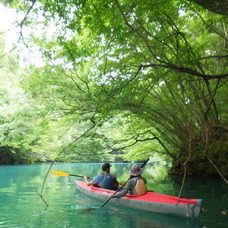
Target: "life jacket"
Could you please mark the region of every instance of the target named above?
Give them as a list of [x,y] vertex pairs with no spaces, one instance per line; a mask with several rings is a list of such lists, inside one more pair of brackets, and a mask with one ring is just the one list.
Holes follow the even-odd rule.
[[137,180],[134,190],[134,194],[141,194],[147,191],[147,188],[145,183],[143,179],[139,178],[141,179],[136,178],[136,182]]

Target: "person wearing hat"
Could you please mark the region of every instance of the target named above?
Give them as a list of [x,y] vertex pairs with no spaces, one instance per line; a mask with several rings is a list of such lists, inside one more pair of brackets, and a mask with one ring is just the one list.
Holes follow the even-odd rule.
[[141,168],[137,165],[133,165],[130,169],[130,176],[128,180],[125,188],[123,188],[123,190],[118,193],[114,195],[110,196],[110,198],[119,198],[124,196],[127,194],[141,194],[147,191],[147,187],[146,186],[147,180],[141,176],[143,169]]
[[88,181],[88,177],[86,176],[84,176],[84,179],[87,185],[90,186],[92,185],[98,187],[113,190],[117,190],[118,188],[119,183],[118,182],[115,175],[111,174],[110,173],[110,167],[111,167],[110,163],[106,162],[102,165],[102,174],[100,174],[93,179],[92,181]]

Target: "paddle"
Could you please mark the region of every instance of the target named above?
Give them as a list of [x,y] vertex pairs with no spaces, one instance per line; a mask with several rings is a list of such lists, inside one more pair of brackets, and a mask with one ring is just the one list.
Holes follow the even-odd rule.
[[[113,195],[114,195],[123,188],[123,186],[127,183],[130,178],[128,180],[115,191]],[[103,207],[109,202],[111,198],[109,198],[100,206]],[[143,168],[149,160],[148,158],[141,166],[140,168]]]
[[[50,170],[51,173],[58,176],[69,176],[82,177],[83,179],[84,176],[72,174],[67,173],[54,170]],[[90,177],[87,178],[90,179]]]

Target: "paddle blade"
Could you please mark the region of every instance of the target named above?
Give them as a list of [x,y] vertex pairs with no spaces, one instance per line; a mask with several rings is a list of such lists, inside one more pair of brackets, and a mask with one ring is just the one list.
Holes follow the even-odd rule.
[[58,176],[70,176],[70,174],[68,173],[66,173],[54,170],[50,170],[51,173]]

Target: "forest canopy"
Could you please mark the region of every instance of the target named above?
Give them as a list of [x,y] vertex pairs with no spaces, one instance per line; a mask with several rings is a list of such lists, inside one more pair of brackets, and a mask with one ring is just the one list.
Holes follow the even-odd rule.
[[[4,53],[4,43],[1,44],[1,76],[5,86],[0,86],[1,102],[1,109],[7,106],[7,114],[2,111],[0,117],[1,151],[3,155],[0,163],[24,163],[42,161],[72,161],[76,162],[95,161],[140,161],[149,157],[154,161],[172,161],[172,173],[180,174],[188,170],[188,175],[219,175],[225,180],[228,173],[227,163],[228,153],[228,80],[228,50],[227,15],[203,7],[192,1],[182,0],[146,0],[142,1],[112,0],[101,1],[97,0],[21,1],[4,2],[23,16],[17,26],[21,29],[18,35],[21,46],[8,53]],[[33,55],[21,60],[21,53],[26,49],[33,51]],[[23,67],[18,63],[23,62]],[[37,54],[36,60],[32,61]]]

